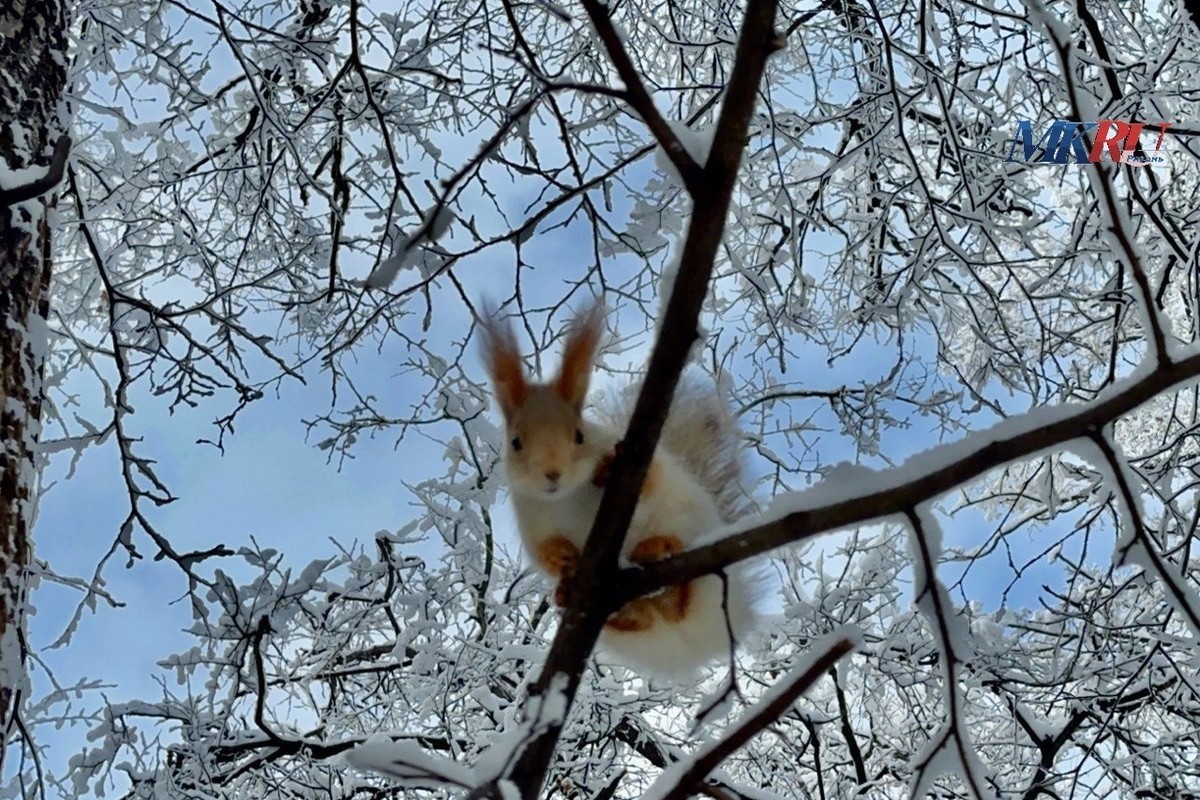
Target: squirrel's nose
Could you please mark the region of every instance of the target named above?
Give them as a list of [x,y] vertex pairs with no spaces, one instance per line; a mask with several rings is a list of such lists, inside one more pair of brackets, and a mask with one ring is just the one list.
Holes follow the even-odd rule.
[[545,477],[551,482],[557,482],[561,476],[561,471],[556,469],[545,471]]

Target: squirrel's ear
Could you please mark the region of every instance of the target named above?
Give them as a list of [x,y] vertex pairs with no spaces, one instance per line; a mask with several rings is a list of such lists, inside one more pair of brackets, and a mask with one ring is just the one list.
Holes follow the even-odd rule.
[[511,419],[515,409],[523,403],[528,387],[520,354],[511,325],[499,319],[495,311],[485,311],[479,320],[482,337],[483,358],[494,388],[502,413],[506,419]]
[[568,331],[560,370],[554,382],[555,389],[561,398],[571,404],[577,411],[581,410],[586,396],[593,365],[605,327],[605,312],[602,304],[598,303],[573,320]]

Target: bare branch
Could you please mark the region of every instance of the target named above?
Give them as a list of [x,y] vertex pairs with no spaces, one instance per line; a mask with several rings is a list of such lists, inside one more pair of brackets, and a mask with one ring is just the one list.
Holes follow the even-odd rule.
[[678,172],[689,193],[696,199],[702,190],[705,172],[683,145],[657,109],[627,51],[611,18],[609,9],[599,0],[583,0],[583,5],[593,26],[602,42],[625,87],[625,98],[643,120]]
[[856,644],[849,636],[841,635],[813,643],[813,651],[817,655],[794,670],[774,687],[768,696],[720,738],[688,760],[674,765],[658,778],[651,792],[665,800],[684,800],[694,794],[698,785],[719,765],[756,735],[779,720],[799,697],[834,666],[839,659],[853,650]]

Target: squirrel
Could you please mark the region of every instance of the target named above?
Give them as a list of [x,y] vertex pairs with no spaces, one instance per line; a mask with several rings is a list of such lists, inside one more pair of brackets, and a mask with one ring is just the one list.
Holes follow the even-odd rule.
[[[602,419],[593,422],[583,416],[592,369],[605,327],[605,312],[599,302],[570,322],[559,369],[548,383],[534,383],[527,377],[512,328],[492,314],[481,319],[484,360],[507,431],[504,466],[519,533],[537,569],[558,583],[553,599],[561,605],[598,509],[609,467],[632,407],[636,385],[597,409]],[[742,469],[736,429],[716,389],[685,375],[678,389],[648,470],[621,554],[625,563],[645,564],[680,553],[749,509],[741,487]],[[714,659],[731,655],[736,639],[751,628],[755,615],[752,573],[740,564],[726,569],[724,578],[711,574],[629,602],[609,617],[599,640],[602,648],[654,675],[679,676],[692,673]]]

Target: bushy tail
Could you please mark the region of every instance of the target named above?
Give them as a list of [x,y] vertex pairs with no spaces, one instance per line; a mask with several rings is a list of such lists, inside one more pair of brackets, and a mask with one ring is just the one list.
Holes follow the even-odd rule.
[[[753,510],[753,502],[744,485],[745,468],[741,455],[741,443],[737,428],[720,391],[711,378],[695,371],[688,371],[681,378],[660,438],[660,446],[673,455],[697,480],[715,500],[724,522],[732,522]],[[596,405],[596,412],[605,424],[623,431],[627,425],[641,386],[636,384],[600,398]]]

